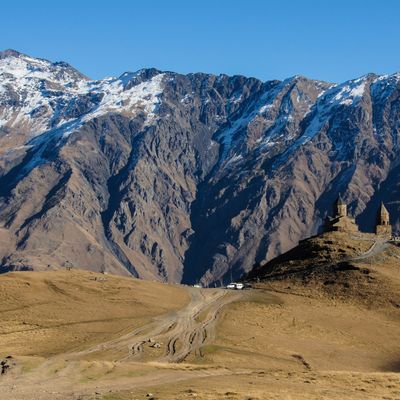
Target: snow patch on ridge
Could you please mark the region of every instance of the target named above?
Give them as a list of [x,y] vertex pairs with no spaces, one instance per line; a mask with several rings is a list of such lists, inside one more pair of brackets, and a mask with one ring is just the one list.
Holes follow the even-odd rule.
[[[265,135],[259,138],[255,143],[260,149],[273,147],[279,141],[278,136],[286,141],[293,139],[284,135],[284,128],[295,123],[294,113],[303,112],[303,117],[309,113],[314,103],[308,99],[302,97],[297,84],[303,77],[297,76],[287,79],[281,82],[266,92],[254,103],[248,106],[246,110],[243,110],[240,117],[232,122],[220,131],[217,137],[222,145],[222,153],[219,160],[226,166],[230,164],[231,160],[236,161],[236,156],[232,149],[234,140],[241,132],[245,132],[253,122],[258,123],[258,121],[264,125],[265,129]],[[320,91],[319,95],[327,91],[326,87],[317,84],[316,86]],[[299,108],[299,102],[304,107],[303,111],[301,105]],[[229,157],[231,151],[233,154]]]
[[351,105],[357,99],[361,98],[365,91],[366,81],[366,77],[362,77],[355,80],[349,82],[343,85],[338,86],[335,88],[339,89],[338,93],[335,95],[331,101],[331,103],[338,102],[343,105]]
[[311,109],[308,117],[307,125],[304,130],[303,134],[294,141],[275,161],[273,165],[273,168],[277,167],[281,162],[288,158],[289,154],[293,152],[300,147],[304,145],[314,138],[318,133],[322,131],[333,115],[335,115],[334,109],[341,106],[351,106],[358,102],[364,94],[366,89],[368,76],[364,76],[357,79],[346,82],[340,85],[334,85],[317,98],[317,101]]
[[146,124],[151,123],[154,119],[157,106],[160,102],[159,97],[163,91],[162,82],[165,74],[159,74],[151,79],[134,86],[128,90],[124,90],[124,85],[122,79],[116,79],[102,83],[91,92],[103,93],[104,95],[99,105],[93,111],[89,113],[83,118],[83,122],[90,120],[110,112],[116,112],[133,114],[139,111],[143,111],[146,115]]
[[[4,126],[13,127],[29,133],[33,137],[38,136],[49,130],[65,127],[65,138],[84,123],[109,112],[119,113],[132,116],[142,112],[146,115],[145,126],[155,121],[157,107],[160,102],[160,96],[163,90],[162,83],[165,74],[159,74],[150,79],[125,90],[126,84],[140,73],[125,73],[119,78],[108,78],[98,81],[88,80],[67,64],[63,63],[52,63],[45,60],[36,59],[14,52],[0,58],[0,127]],[[86,96],[95,95],[100,95],[98,104],[91,104],[92,109],[85,110],[84,115],[77,118],[67,112],[69,106],[74,104]],[[64,112],[60,120],[60,111]]]
[[376,98],[383,100],[391,95],[400,83],[400,73],[396,73],[391,75],[382,75],[373,80],[371,84],[371,94]]

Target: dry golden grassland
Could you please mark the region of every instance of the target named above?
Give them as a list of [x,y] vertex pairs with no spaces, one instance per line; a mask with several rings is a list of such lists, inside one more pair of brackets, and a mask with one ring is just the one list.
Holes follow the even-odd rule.
[[[12,355],[12,368],[0,378],[0,398],[11,400],[98,400],[171,399],[292,400],[395,400],[400,399],[400,247],[387,245],[369,257],[351,260],[349,269],[334,266],[324,269],[312,268],[316,259],[311,257],[299,264],[300,274],[257,284],[255,289],[238,292],[209,289],[197,289],[80,271],[26,272],[10,273],[0,277],[0,358]],[[323,249],[317,264],[324,258],[331,260],[342,258],[338,237],[326,237],[316,238],[314,252],[318,246]],[[342,245],[347,254],[357,257],[369,250],[370,242],[353,238]],[[179,363],[171,363],[166,355],[169,351],[178,352],[198,342],[203,336],[205,341]],[[132,354],[132,344],[151,335],[155,336],[161,347],[155,349],[148,340],[138,347],[139,354]],[[333,241],[331,254],[325,254],[327,241]]]
[[16,272],[0,276],[0,357],[8,354],[17,355],[34,355],[46,357],[67,351],[78,350],[123,334],[134,329],[155,316],[176,309],[180,309],[188,302],[189,298],[185,290],[177,285],[167,285],[110,275],[105,275],[79,270],[69,271],[35,272]]

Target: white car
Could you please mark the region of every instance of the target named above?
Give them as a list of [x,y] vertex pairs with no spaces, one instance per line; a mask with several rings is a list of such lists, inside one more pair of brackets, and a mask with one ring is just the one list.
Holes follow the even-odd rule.
[[225,287],[228,289],[239,290],[243,290],[245,286],[243,283],[235,283],[233,282],[229,284]]
[[243,290],[245,286],[244,285],[243,283],[236,283],[236,289],[239,290]]

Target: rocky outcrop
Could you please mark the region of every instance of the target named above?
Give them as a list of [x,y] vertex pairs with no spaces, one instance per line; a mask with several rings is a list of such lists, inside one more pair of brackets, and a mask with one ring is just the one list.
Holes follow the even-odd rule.
[[148,69],[99,81],[91,81],[65,63],[52,63],[7,50],[0,55],[0,251],[2,270],[59,268],[67,265],[172,282],[201,282],[209,285],[249,271],[255,262],[263,262],[293,247],[300,239],[315,233],[338,192],[342,193],[362,229],[372,229],[376,210],[381,200],[385,201],[396,225],[399,219],[396,202],[399,197],[397,186],[400,76],[368,76],[338,85],[296,77],[283,81],[262,82],[253,78],[193,74],[185,75]]

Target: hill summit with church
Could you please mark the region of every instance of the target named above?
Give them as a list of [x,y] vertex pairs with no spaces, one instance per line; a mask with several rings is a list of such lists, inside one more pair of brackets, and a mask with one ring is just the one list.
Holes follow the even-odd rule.
[[[359,228],[354,219],[348,215],[347,204],[343,200],[340,193],[334,205],[334,210],[333,217],[326,217],[323,229],[324,232],[341,232],[354,233],[359,232]],[[375,234],[381,237],[391,238],[392,234],[392,228],[390,224],[390,216],[388,211],[383,202],[382,202],[376,216]]]
[[333,211],[331,216],[326,217],[319,234],[300,241],[296,247],[266,263],[255,266],[245,279],[262,286],[264,281],[268,281],[268,285],[275,285],[278,290],[292,290],[295,286],[299,291],[316,290],[325,292],[336,298],[341,297],[351,298],[363,301],[372,302],[374,298],[383,298],[386,303],[392,301],[388,293],[395,292],[387,278],[398,266],[398,260],[400,256],[400,247],[397,238],[393,236],[389,213],[383,202],[371,217],[375,219],[375,225],[374,232],[361,232],[354,218],[348,214],[347,205],[340,194],[333,205]]

